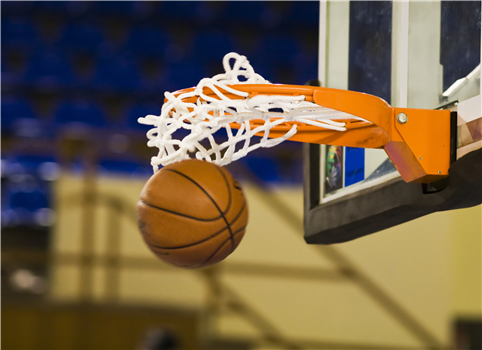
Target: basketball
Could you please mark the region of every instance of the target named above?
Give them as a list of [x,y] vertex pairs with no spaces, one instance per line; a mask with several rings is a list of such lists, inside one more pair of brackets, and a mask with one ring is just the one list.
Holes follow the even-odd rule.
[[143,238],[150,249],[161,259],[173,265],[189,269],[204,267],[220,262],[233,252],[239,244],[245,232],[248,218],[247,203],[240,185],[226,169],[209,162],[189,159],[170,164],[162,168],[149,179],[141,192],[139,201],[137,205],[138,225]]

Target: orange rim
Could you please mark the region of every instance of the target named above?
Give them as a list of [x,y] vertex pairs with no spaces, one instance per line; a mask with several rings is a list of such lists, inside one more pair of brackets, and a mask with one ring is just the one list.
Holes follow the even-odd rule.
[[[375,96],[358,92],[310,86],[268,84],[234,84],[227,86],[236,90],[248,93],[250,98],[258,95],[305,96],[305,101],[312,102],[318,105],[364,119],[365,120],[351,119],[337,120],[345,123],[346,130],[342,132],[297,122],[287,121],[272,128],[269,132],[269,138],[283,137],[295,124],[298,128],[297,133],[289,139],[294,141],[354,147],[375,148],[384,148],[406,182],[430,182],[448,175],[449,162],[450,126],[450,112],[442,110],[424,110],[404,108],[394,108],[382,99]],[[395,116],[400,113],[406,113],[409,117],[409,121],[406,125],[398,123]],[[241,99],[245,98],[219,88],[220,92],[230,99]],[[215,99],[217,96],[212,89],[205,87],[202,93]],[[173,92],[177,96],[183,93],[192,92],[196,88],[189,88]],[[249,122],[254,127],[262,125],[264,120],[254,119]],[[184,99],[185,102],[195,103],[199,96]],[[241,124],[231,122],[230,127],[239,128]],[[264,132],[256,135],[263,136]]]

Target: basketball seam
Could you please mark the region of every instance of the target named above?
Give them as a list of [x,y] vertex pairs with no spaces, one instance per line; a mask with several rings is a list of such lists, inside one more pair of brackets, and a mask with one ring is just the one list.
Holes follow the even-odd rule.
[[147,202],[143,200],[138,201],[152,208],[167,212],[176,215],[184,217],[195,220],[206,222],[214,221],[219,219],[223,216],[222,214],[214,218],[210,219],[205,219],[192,216],[181,213],[167,209],[156,206]]
[[[202,266],[214,256],[226,243],[231,238],[228,238],[218,246],[218,247],[209,257],[199,264],[193,267],[188,267],[194,269]],[[246,230],[247,225],[245,225],[234,233],[233,236],[234,236]],[[158,253],[163,253],[161,252],[155,252]],[[230,255],[232,253],[231,251]],[[153,247],[152,245],[151,248]]]
[[[193,268],[201,267],[202,266],[212,258],[224,245],[229,239],[233,239],[231,237],[227,239],[223,242],[223,243],[219,245],[217,249],[206,259],[203,262]],[[245,230],[247,225],[237,230],[233,235],[233,236]],[[230,255],[232,252],[231,250],[231,252]]]
[[229,211],[231,204],[231,200],[232,198],[228,180],[227,179],[224,173],[219,169],[217,169],[221,174],[225,182],[226,186],[228,190],[228,205],[225,211],[221,210],[216,202],[206,190],[198,183],[190,177],[187,175],[177,170],[171,169],[163,169],[166,171],[170,171],[175,173],[184,177],[193,183],[203,191],[216,207],[218,210],[220,214],[219,219],[221,217]]
[[[228,178],[227,180],[226,176],[221,168],[216,168],[221,174],[223,176],[226,186],[228,190],[229,196],[228,194],[229,200],[228,205],[225,213],[227,213],[231,206],[232,199],[231,188],[230,189]],[[229,225],[229,231],[231,242],[231,253],[233,252],[235,248],[234,241],[234,236],[229,223],[228,222],[226,218],[225,220],[227,225]],[[224,214],[223,217],[224,219]]]
[[[195,246],[195,245],[200,244],[209,240],[217,236],[223,232],[228,228],[224,227],[223,229],[204,239],[196,242],[181,246],[169,247],[165,247],[149,243],[149,245],[156,248],[168,250],[179,249]],[[243,205],[236,216],[233,220],[229,225],[233,225],[239,218],[243,212],[246,206],[246,201],[244,201]]]
[[212,202],[218,210],[226,224],[230,236],[231,242],[232,252],[234,249],[234,242],[233,233],[229,223],[225,215],[229,210],[231,206],[232,197],[230,188],[229,183],[225,175],[221,169],[216,168],[221,174],[225,182],[226,186],[228,190],[228,205],[225,212],[222,211],[216,202],[206,190],[199,184],[194,180],[188,176],[181,172],[173,169],[165,169],[165,170],[173,172],[184,177],[189,180],[201,189],[205,194]]

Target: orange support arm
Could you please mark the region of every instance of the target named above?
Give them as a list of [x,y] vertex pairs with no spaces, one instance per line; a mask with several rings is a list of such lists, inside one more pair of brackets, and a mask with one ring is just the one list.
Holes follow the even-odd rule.
[[[382,146],[405,181],[412,182],[428,183],[447,176],[450,165],[450,110],[431,110],[400,108],[393,108],[380,98],[370,95],[348,91],[330,89],[316,88],[313,93],[314,103],[358,116],[371,122],[381,130],[371,130],[365,127],[363,135],[356,135],[347,132],[352,142],[351,147],[364,147],[363,142],[368,143],[373,137],[383,142]],[[383,137],[377,136],[381,133],[385,133]]]

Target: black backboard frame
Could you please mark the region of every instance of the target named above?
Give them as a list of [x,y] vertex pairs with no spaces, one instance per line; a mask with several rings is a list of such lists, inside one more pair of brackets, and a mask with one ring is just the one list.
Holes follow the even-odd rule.
[[[482,149],[476,150],[453,162],[449,170],[449,177],[444,181],[437,183],[425,185],[414,183],[406,183],[400,178],[392,179],[384,183],[345,196],[320,205],[320,189],[321,181],[320,177],[321,145],[317,144],[305,144],[303,149],[304,167],[304,239],[309,244],[326,244],[341,243],[365,236],[435,212],[463,208],[471,207],[482,203]],[[452,120],[456,120],[456,113],[452,114]],[[454,139],[452,147],[457,145]]]

